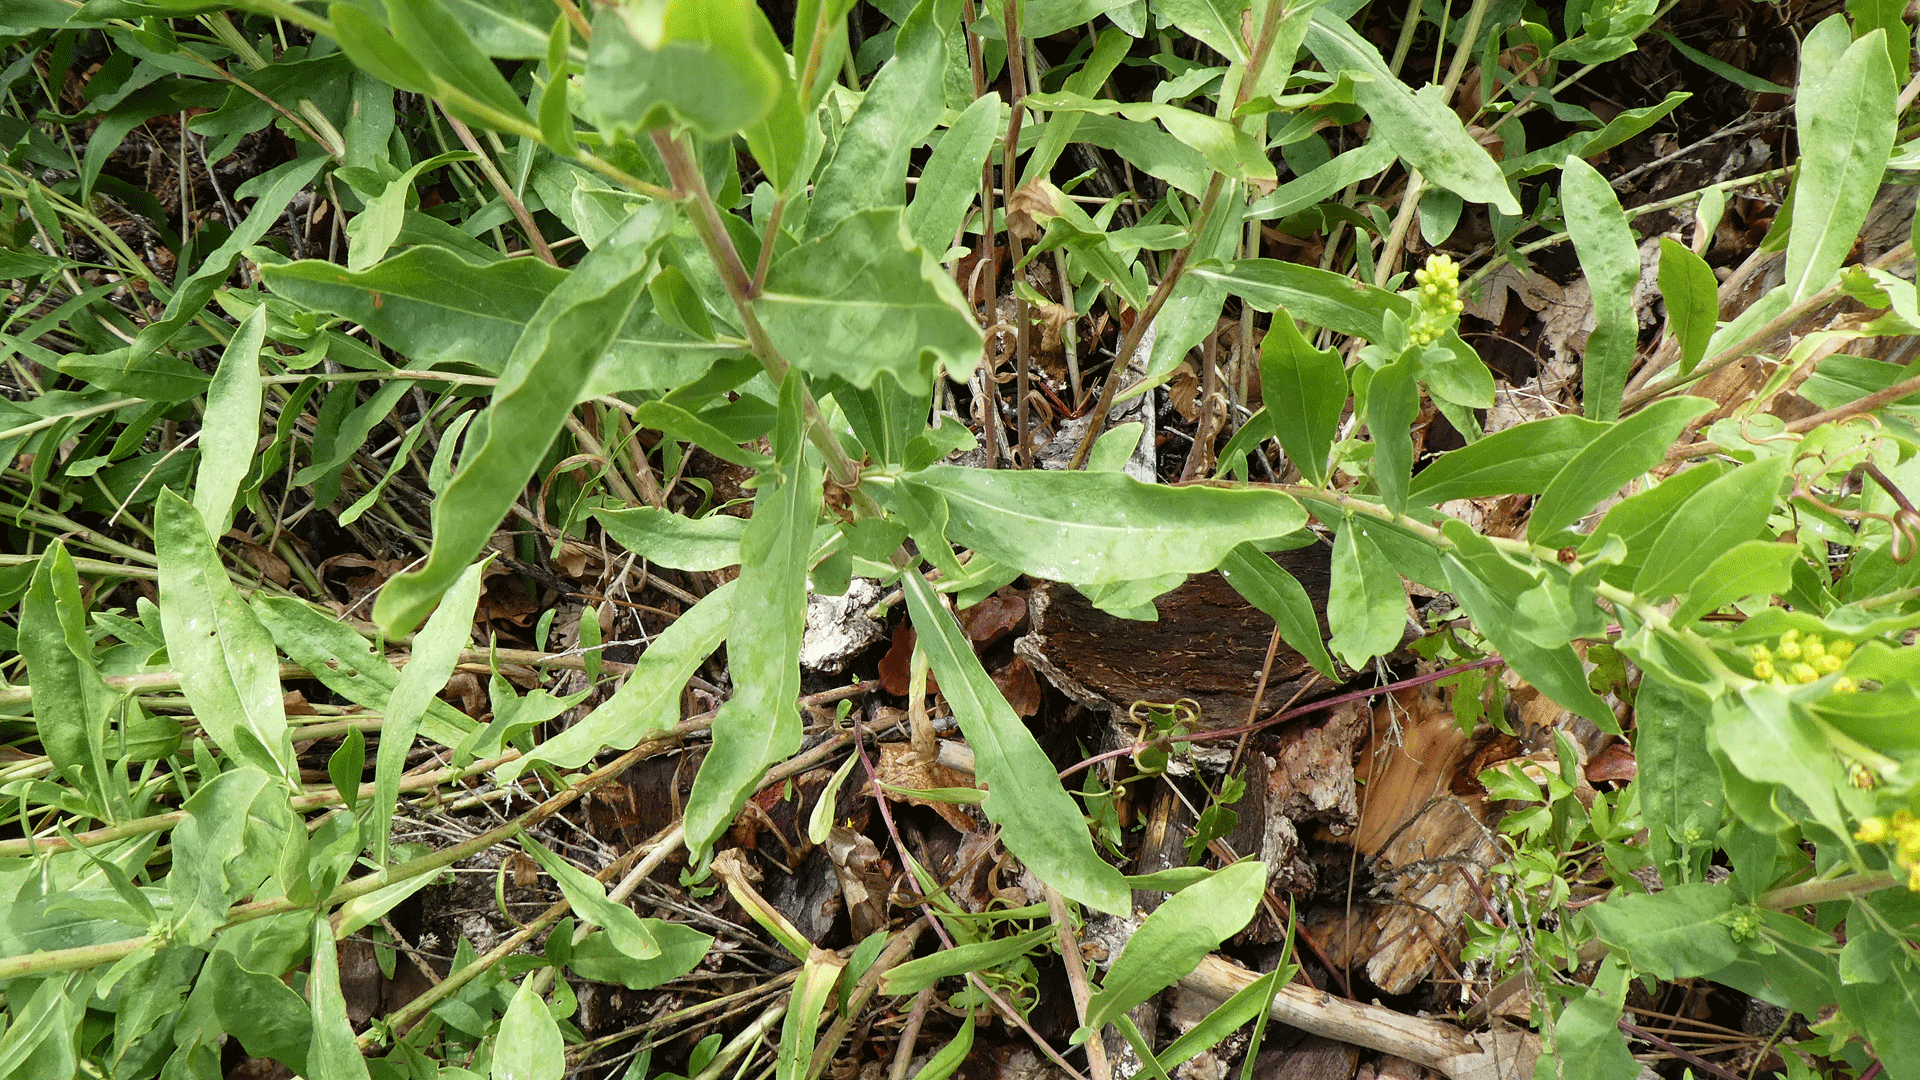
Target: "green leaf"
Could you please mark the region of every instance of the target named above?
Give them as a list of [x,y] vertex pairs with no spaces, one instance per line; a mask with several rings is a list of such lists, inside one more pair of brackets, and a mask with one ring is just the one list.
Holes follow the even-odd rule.
[[791,994],[783,1021],[775,1068],[775,1080],[805,1080],[820,1022],[847,961],[829,950],[815,949],[805,958],[800,976]]
[[[1054,113],[1079,112],[1097,115],[1116,115],[1135,122],[1157,121],[1175,140],[1200,153],[1209,167],[1233,180],[1271,183],[1277,177],[1274,167],[1256,138],[1224,120],[1169,104],[1117,102],[1065,91],[1029,94],[1025,100],[1031,105]],[[1085,139],[1095,127],[1083,119],[1079,133]]]
[[1563,167],[1562,199],[1567,227],[1592,292],[1596,322],[1582,359],[1582,392],[1585,414],[1589,419],[1610,420],[1619,417],[1621,396],[1637,347],[1638,323],[1632,295],[1640,275],[1640,262],[1635,239],[1610,184],[1597,170],[1578,157],[1569,156]]
[[216,929],[227,921],[229,904],[256,888],[272,869],[287,838],[284,829],[295,826],[283,785],[261,769],[241,764],[204,782],[181,807],[187,816],[172,832],[174,864],[166,876],[174,933],[181,944],[198,945],[208,940]]
[[1718,920],[1732,911],[1736,899],[1729,888],[1698,882],[1670,886],[1658,894],[1626,894],[1583,909],[1583,915],[1603,942],[1625,954],[1632,968],[1662,980],[1710,976],[1736,959],[1739,951],[1727,926]]
[[413,640],[411,659],[400,674],[386,706],[376,764],[376,798],[367,823],[375,839],[375,862],[381,866],[387,865],[388,837],[399,794],[399,782],[426,710],[451,677],[461,651],[470,644],[487,559],[466,568]]
[[1634,789],[1648,834],[1647,850],[1669,884],[1685,879],[1678,860],[1710,846],[1723,818],[1725,803],[1719,773],[1707,748],[1707,730],[1711,718],[1697,699],[1650,675],[1644,676],[1635,699],[1634,751],[1637,767]]
[[1618,955],[1609,955],[1603,962],[1592,986],[1565,1006],[1553,1026],[1553,1061],[1562,1076],[1587,1080],[1633,1080],[1641,1074],[1641,1065],[1633,1058],[1619,1025],[1631,972],[1621,964]]
[[973,102],[950,126],[928,157],[905,213],[905,223],[914,244],[933,253],[944,253],[952,243],[972,203],[979,195],[981,170],[999,131],[1001,100],[997,92],[990,91]]
[[773,342],[794,365],[811,374],[831,374],[866,389],[884,372],[910,392],[926,393],[938,365],[958,380],[972,372],[983,339],[954,280],[908,235],[899,208],[874,208],[852,213],[825,235],[777,256],[754,307]]
[[34,691],[34,727],[45,753],[58,773],[83,793],[100,813],[113,806],[105,749],[109,714],[115,697],[101,677],[86,628],[86,614],[76,570],[63,541],[54,540],[32,571],[31,583],[20,608],[17,643]]
[[356,66],[396,88],[425,96],[432,95],[434,87],[425,67],[408,49],[396,42],[385,26],[356,4],[335,2],[329,5],[328,15],[341,49]]
[[1670,238],[1661,237],[1658,283],[1668,314],[1668,329],[1680,347],[1679,373],[1688,375],[1703,356],[1718,322],[1719,308],[1717,293],[1718,281],[1704,259]]
[[1261,344],[1260,365],[1263,395],[1275,433],[1291,461],[1310,485],[1320,485],[1326,481],[1328,459],[1348,395],[1346,373],[1336,350],[1317,350],[1302,336],[1285,307],[1275,308],[1272,325]]
[[1283,964],[1278,968],[1254,980],[1230,997],[1156,1056],[1163,1068],[1170,1069],[1213,1047],[1267,1010],[1280,985],[1285,985],[1297,971],[1297,967]]
[[[456,115],[494,128],[503,120],[531,121],[522,102],[489,57],[480,51],[464,28],[438,0],[387,0],[386,7],[395,42],[423,67],[435,85],[434,92]],[[449,89],[498,115],[493,117],[448,94]]]
[[[949,26],[936,24],[935,3],[921,2],[897,29],[894,54],[875,76],[858,107],[841,132],[836,151],[820,175],[806,222],[807,237],[819,239],[860,211],[902,205],[910,154],[923,142],[941,118],[945,105],[943,73],[947,66]],[[926,247],[943,253],[953,237],[951,232]]]
[[1489,204],[1507,214],[1519,216],[1524,211],[1509,189],[1499,166],[1468,133],[1434,86],[1414,93],[1386,64],[1377,49],[1348,24],[1345,15],[1327,6],[1315,10],[1304,43],[1328,72],[1355,71],[1369,78],[1354,81],[1354,96],[1381,136],[1410,167],[1419,169],[1431,181],[1469,201]]
[[1682,625],[1736,600],[1751,596],[1782,594],[1790,591],[1792,586],[1792,567],[1798,557],[1799,549],[1795,544],[1748,540],[1738,543],[1712,560],[1699,575],[1688,591],[1687,599],[1671,617],[1673,625]]
[[1349,186],[1373,178],[1394,163],[1398,156],[1384,140],[1371,140],[1361,147],[1343,153],[1280,186],[1270,194],[1260,197],[1249,204],[1244,216],[1248,219],[1268,220],[1288,217],[1328,199]]
[[563,1039],[557,1023],[544,999],[534,987],[535,978],[531,976],[523,980],[501,1020],[494,1043],[490,1080],[561,1080],[566,1071]]
[[1519,424],[1487,436],[1467,446],[1444,453],[1414,476],[1409,489],[1409,500],[1415,506],[1436,506],[1446,501],[1512,494],[1540,494],[1571,458],[1607,429],[1608,425],[1566,414]]
[[[1708,483],[1678,508],[1651,548],[1634,585],[1634,591],[1649,600],[1691,590],[1709,564],[1736,545],[1754,538],[1765,529],[1789,461],[1783,455],[1759,458]],[[1709,589],[1721,584],[1708,578]]]
[[762,57],[772,59],[779,86],[771,110],[757,122],[746,127],[742,133],[745,142],[777,193],[784,196],[792,194],[797,183],[811,174],[819,152],[825,148],[812,124],[811,109],[803,109],[798,88],[788,70],[780,41],[764,17],[750,20],[757,50]]
[[805,625],[808,568],[812,537],[821,506],[820,467],[808,458],[802,436],[801,377],[790,372],[781,389],[779,414],[773,436],[775,475],[764,475],[752,516],[741,542],[740,594],[754,600],[735,606],[729,633],[729,663],[735,690],[713,722],[713,746],[698,771],[685,813],[686,846],[696,862],[703,862],[768,767],[798,751],[802,739],[797,708],[800,680],[797,658]]
[[902,579],[910,616],[920,643],[975,757],[975,775],[989,791],[983,808],[990,820],[1002,828],[1005,847],[1043,881],[1081,903],[1110,914],[1129,910],[1131,894],[1121,874],[1098,855],[1080,809],[1056,777],[1056,769],[988,676],[953,616],[942,606],[937,593],[919,574],[909,573]]
[[1307,659],[1312,666],[1332,682],[1338,679],[1322,639],[1320,624],[1311,599],[1297,579],[1254,544],[1242,544],[1234,549],[1220,564],[1219,570],[1228,583],[1245,599],[1274,620],[1284,641]]
[[1346,335],[1370,340],[1379,333],[1382,316],[1390,311],[1404,320],[1412,315],[1412,303],[1405,298],[1342,275],[1279,260],[1245,259],[1234,262],[1222,270],[1203,265],[1193,267],[1188,274],[1213,281],[1260,311],[1277,311],[1283,307],[1301,321]]
[[574,946],[567,967],[589,981],[619,984],[633,990],[646,990],[689,973],[705,958],[714,941],[712,937],[680,924],[652,919],[641,919],[660,946],[660,955],[652,960],[636,960],[615,948],[606,932],[596,932]]
[[1327,608],[1328,623],[1333,632],[1330,648],[1352,669],[1360,669],[1373,657],[1386,654],[1398,647],[1406,630],[1407,615],[1404,587],[1392,561],[1386,558],[1368,535],[1369,521],[1363,518],[1350,518],[1341,524],[1334,543]]
[[1713,403],[1703,398],[1680,397],[1657,401],[1605,431],[1576,453],[1549,483],[1534,508],[1528,524],[1528,540],[1543,544],[1578,520],[1635,477],[1659,463],[1679,432],[1693,419],[1713,407]]
[[434,507],[434,543],[425,567],[391,578],[374,605],[374,619],[389,634],[413,628],[479,552],[533,474],[592,375],[593,369],[636,303],[656,265],[651,250],[672,220],[664,204],[655,212],[641,211],[616,235],[588,254],[570,276],[548,295],[516,344],[487,413],[471,432],[459,468]]
[[[1764,808],[1732,800],[1736,812],[1758,830],[1777,833],[1796,824],[1781,811],[1775,787],[1784,787],[1806,804],[1808,816],[1838,835],[1847,835],[1850,830],[1846,800],[1865,802],[1834,754],[1822,725],[1782,691],[1764,683],[1745,687],[1737,700],[1727,695],[1715,701],[1710,747],[1734,772],[1765,787],[1772,797]],[[1866,816],[1866,805],[1860,805],[1855,816]]]
[[1617,734],[1620,726],[1611,711],[1588,685],[1585,669],[1570,645],[1544,647],[1519,630],[1524,621],[1518,611],[1522,595],[1537,584],[1531,576],[1505,560],[1491,542],[1457,520],[1448,519],[1442,530],[1454,548],[1443,555],[1442,561],[1448,585],[1483,636],[1497,648],[1505,662],[1519,675],[1562,706],[1589,719],[1604,731]]
[[723,514],[711,514],[701,519],[693,519],[669,510],[650,507],[634,507],[622,510],[596,509],[590,513],[621,546],[655,564],[681,570],[710,571],[738,564],[740,560],[740,540],[747,526],[747,520]]
[[[1088,96],[1097,94],[1130,49],[1133,42],[1125,32],[1116,27],[1109,27],[1100,32],[1089,55],[1065,81],[1061,88],[1071,93]],[[1020,174],[1020,187],[1048,176],[1064,151],[1075,140],[1082,113],[1063,113],[1048,118],[1039,143],[1031,152]],[[1035,5],[1029,0],[1027,12],[1022,16],[1021,25],[1024,34],[1035,37],[1032,27]],[[990,91],[987,97],[995,101],[997,117],[998,93]],[[974,178],[978,186],[978,166]],[[922,188],[927,183],[923,171]]]
[[950,511],[946,535],[999,563],[1039,577],[1079,584],[1099,584],[1214,569],[1238,543],[1282,537],[1306,524],[1306,513],[1292,497],[1268,490],[1150,485],[1119,473],[995,471],[935,465],[902,481],[905,487],[942,495]]
[[347,223],[346,230],[350,239],[347,267],[350,272],[363,271],[381,260],[401,234],[410,203],[417,203],[413,183],[421,173],[451,162],[473,160],[476,155],[465,151],[455,151],[434,156],[418,163],[388,183],[378,194],[367,200],[366,208]]
[[1373,442],[1372,476],[1390,513],[1398,516],[1406,510],[1408,484],[1413,462],[1411,426],[1419,414],[1420,394],[1414,371],[1416,358],[1404,356],[1391,364],[1374,372],[1366,387],[1365,410],[1369,434]]
[[623,954],[637,960],[650,960],[661,956],[660,946],[646,923],[627,904],[609,898],[602,883],[574,867],[524,833],[520,838],[523,847],[554,879],[572,907],[581,917],[605,928],[610,943]]
[[1626,545],[1627,553],[1618,565],[1606,569],[1604,580],[1624,588],[1629,587],[1643,564],[1654,541],[1670,520],[1676,508],[1696,491],[1727,471],[1717,463],[1706,462],[1685,470],[1646,490],[1622,500],[1610,509],[1580,545],[1580,555],[1587,559],[1599,552],[1611,537],[1617,537]]
[[[376,710],[388,710],[401,674],[355,630],[315,610],[310,604],[292,597],[254,596],[253,611],[272,636],[276,645],[293,661],[302,665],[328,690],[357,705]],[[459,746],[477,726],[474,720],[431,695],[418,732],[449,749]]]
[[200,461],[194,487],[194,507],[200,512],[215,543],[228,531],[232,521],[234,500],[255,459],[259,433],[262,394],[259,360],[267,325],[267,304],[259,303],[237,329],[223,353],[210,386],[202,425]]
[[1160,18],[1199,40],[1230,61],[1244,65],[1248,59],[1247,48],[1242,38],[1242,18],[1249,0],[1156,0],[1154,7]]
[[1087,1003],[1083,1033],[1097,1037],[1098,1030],[1188,974],[1221,943],[1245,927],[1255,913],[1266,887],[1267,867],[1256,859],[1235,863],[1171,896],[1142,923]]
[[358,1049],[339,978],[337,946],[327,914],[321,912],[312,920],[313,944],[311,968],[307,987],[312,1023],[312,1041],[307,1053],[307,1075],[315,1080],[366,1080],[369,1074],[364,1058]]
[[1884,30],[1874,30],[1854,41],[1831,68],[1803,69],[1795,115],[1801,153],[1793,188],[1794,222],[1787,239],[1785,290],[1791,303],[1826,288],[1850,254],[1877,191],[1896,135],[1895,87]]
[[181,673],[181,687],[204,731],[223,751],[240,761],[281,777],[291,788],[300,789],[299,768],[287,730],[277,656],[272,640],[228,580],[203,520],[190,504],[169,490],[162,492],[156,504],[156,546],[159,558],[160,612],[170,657]]
[[233,952],[217,948],[208,958],[200,980],[204,990],[197,989],[192,999],[197,1002],[204,993],[219,1024],[235,1037],[250,1056],[278,1060],[299,1074],[305,1075],[314,1040],[312,1007],[275,975],[248,970]]
[[910,995],[935,984],[941,979],[996,968],[1031,952],[1056,936],[1057,931],[1049,926],[998,939],[946,948],[928,956],[904,962],[888,970],[881,978],[881,992],[891,996]]
[[665,0],[650,5],[602,9],[596,17],[583,88],[583,110],[607,136],[652,130],[674,122],[684,123],[705,139],[725,139],[761,121],[774,107],[782,87],[782,73],[774,59],[758,49],[754,23],[765,18],[749,0]]
[[565,67],[567,54],[571,41],[571,24],[563,12],[556,17],[549,34],[548,61],[548,81],[541,93],[538,116],[543,141],[555,152],[564,155],[571,155],[574,150],[576,137],[568,101],[569,93]]

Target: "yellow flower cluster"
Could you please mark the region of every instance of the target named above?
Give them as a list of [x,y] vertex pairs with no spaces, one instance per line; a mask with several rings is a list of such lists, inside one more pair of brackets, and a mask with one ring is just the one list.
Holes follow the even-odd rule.
[[1895,857],[1897,865],[1908,873],[1907,886],[1910,891],[1920,892],[1920,820],[1904,809],[1896,812],[1890,818],[1874,816],[1864,819],[1853,837],[1858,841],[1869,844],[1883,844],[1891,841],[1896,846]]
[[1408,333],[1410,343],[1423,347],[1435,343],[1455,322],[1465,306],[1459,296],[1459,266],[1448,254],[1429,255],[1424,268],[1415,270],[1413,275],[1418,288],[1414,290],[1415,312]]
[[[1748,651],[1754,677],[1777,686],[1811,683],[1826,675],[1839,671],[1854,649],[1853,643],[1842,638],[1828,644],[1817,634],[1802,635],[1799,630],[1789,630],[1782,633],[1772,649],[1763,643],[1753,644]],[[1843,676],[1833,684],[1833,692],[1850,694],[1859,688],[1851,678]]]

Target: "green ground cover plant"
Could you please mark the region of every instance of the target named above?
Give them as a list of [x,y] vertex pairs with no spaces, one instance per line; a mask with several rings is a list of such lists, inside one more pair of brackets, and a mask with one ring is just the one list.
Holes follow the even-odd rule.
[[[1788,1070],[1920,1078],[1920,738],[1916,379],[1846,346],[1920,331],[1910,239],[1865,263],[1854,252],[1881,184],[1911,177],[1912,34],[1901,3],[1854,2],[1809,27],[1797,58],[1791,159],[1627,211],[1596,161],[1671,115],[1685,94],[1598,114],[1562,99],[1586,74],[1649,43],[1671,4],[1412,4],[1384,53],[1353,0],[875,0],[797,0],[779,24],[749,0],[204,2],[17,0],[1,11],[0,215],[9,399],[0,402],[4,527],[0,894],[0,1076],[219,1077],[225,1038],[309,1077],[555,1077],[595,1060],[576,1027],[570,976],[646,990],[693,971],[713,937],[627,906],[634,886],[684,848],[690,885],[727,889],[790,955],[789,988],[743,1038],[709,1038],[684,1062],[632,1056],[628,1076],[744,1070],[765,1035],[779,1079],[819,1076],[874,993],[909,998],[954,977],[983,1011],[1029,992],[1030,955],[1062,948],[1088,914],[1128,915],[1136,888],[1176,889],[1104,975],[1068,958],[1087,1070],[1109,1069],[1095,1032],[1116,1023],[1155,1075],[1263,1011],[1289,967],[1231,1000],[1187,1045],[1156,1048],[1125,1018],[1252,920],[1268,884],[1257,862],[1130,881],[1097,843],[1100,787],[1067,780],[983,666],[956,615],[1020,576],[1071,585],[1103,610],[1136,618],[1187,576],[1218,569],[1332,683],[1380,664],[1403,645],[1409,581],[1449,601],[1423,610],[1455,664],[1486,659],[1607,732],[1628,723],[1638,780],[1583,803],[1564,741],[1557,773],[1488,772],[1488,794],[1509,801],[1511,919],[1480,925],[1471,951],[1532,988],[1543,1076],[1635,1077],[1621,1012],[1634,980],[1711,979],[1819,1021]],[[845,955],[809,946],[728,862],[723,837],[752,798],[824,763],[852,776],[871,731],[801,683],[808,595],[838,595],[856,575],[894,591],[973,759],[981,811],[1050,900],[980,920],[923,880],[926,923],[952,947],[911,960],[914,939],[877,934]],[[489,574],[600,536],[669,570],[739,569],[651,638],[614,694],[564,728],[548,723],[586,697],[515,688],[470,638]],[[488,956],[463,948],[433,990],[356,1032],[343,1003],[335,949],[474,853],[518,848],[565,898]],[[1570,251],[1592,299],[1574,412],[1481,431],[1497,382],[1458,320],[1493,272]],[[712,739],[675,830],[589,875],[531,832],[641,758],[704,730]],[[1178,484],[1130,476],[1144,431],[1109,412],[1170,382],[1197,349],[1205,388],[1259,376],[1261,407],[1208,427]],[[341,612],[284,525],[299,506],[324,507],[407,550],[367,606]],[[1703,256],[1734,191],[1765,181],[1788,186],[1757,256],[1779,279],[1736,311]],[[395,814],[466,779],[538,793],[531,808],[436,851],[391,842]],[[184,173],[243,153],[264,164],[199,218],[106,168],[136,130],[170,132],[154,159]],[[1063,313],[1079,414],[1068,469],[1035,469],[1037,320]],[[1639,215],[1679,207],[1687,220],[1651,263],[1666,323],[1641,333]],[[1331,550],[1327,642],[1306,589],[1268,554],[1319,542]],[[440,699],[459,664],[493,664],[489,724]],[[1441,506],[1529,495],[1524,529],[1495,536]],[[731,694],[688,721],[681,691],[723,646]],[[750,472],[744,521],[689,466],[697,454]],[[1320,267],[1265,255],[1267,223],[1328,239]],[[1766,378],[1726,401],[1688,391],[1760,353]],[[307,679],[361,710],[290,714],[283,692]],[[1009,421],[981,400],[995,341],[1011,358]],[[600,626],[587,616],[572,665],[601,681]],[[916,1075],[937,1080],[962,1062],[973,1019]],[[1101,192],[1087,146],[1147,179]],[[1529,148],[1518,117],[1549,111],[1570,134]],[[1222,314],[1239,321],[1240,364],[1215,368]],[[1632,664],[1631,690],[1592,674],[1606,649]],[[1438,250],[1467,218],[1485,227],[1459,261]],[[1112,348],[1073,338],[1095,313],[1117,325]],[[1415,442],[1437,413],[1460,437],[1452,450]],[[1814,405],[1790,422],[1766,410],[1787,389]],[[1701,53],[1747,92],[1784,90]],[[1783,338],[1843,299],[1857,314]],[[1467,122],[1454,105],[1471,72],[1481,103]],[[1406,63],[1416,39],[1435,56],[1429,80]],[[508,521],[538,523],[504,548],[493,542]],[[338,739],[322,764],[295,748]]]

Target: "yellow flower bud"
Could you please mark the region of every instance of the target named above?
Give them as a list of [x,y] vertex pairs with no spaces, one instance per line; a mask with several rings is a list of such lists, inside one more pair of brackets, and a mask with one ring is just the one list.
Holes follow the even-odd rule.
[[1797,629],[1790,629],[1783,632],[1779,637],[1779,641],[1782,643],[1797,641],[1801,635],[1801,631]]
[[1828,653],[1844,661],[1854,653],[1855,645],[1850,640],[1838,639],[1827,646]]
[[1920,893],[1920,864],[1917,864],[1910,870],[1907,882],[1908,889],[1913,892]]
[[1792,679],[1796,682],[1804,684],[1816,681],[1819,676],[1812,665],[1802,662],[1792,664],[1790,671]]
[[1749,647],[1748,652],[1749,659],[1756,664],[1771,659],[1772,655],[1769,649],[1762,643],[1757,643]]
[[1803,654],[1808,661],[1816,661],[1827,653],[1820,635],[1808,635],[1801,643]]
[[1891,837],[1891,827],[1886,818],[1874,816],[1862,820],[1854,835],[1856,841],[1869,844],[1878,844],[1886,842]]
[[1787,640],[1783,638],[1777,648],[1777,655],[1784,659],[1791,660],[1798,660],[1802,654],[1802,647],[1798,641]]
[[1847,694],[1858,692],[1858,686],[1852,679],[1846,676],[1842,676],[1835,681],[1832,688],[1833,692]]
[[1765,681],[1776,677],[1776,671],[1771,661],[1762,659],[1753,663],[1753,673],[1755,678]]
[[1820,656],[1814,663],[1814,667],[1823,674],[1830,674],[1841,669],[1842,663],[1840,659],[1830,654]]

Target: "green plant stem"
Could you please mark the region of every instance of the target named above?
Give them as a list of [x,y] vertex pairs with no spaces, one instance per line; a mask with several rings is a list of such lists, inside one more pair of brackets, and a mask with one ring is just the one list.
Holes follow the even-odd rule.
[[[685,143],[658,129],[651,133],[653,142],[683,198],[692,198],[695,211],[688,215],[716,267],[753,346],[753,351],[775,384],[783,383],[791,367],[759,322],[753,308],[752,280],[727,232],[719,211]],[[808,437],[820,453],[830,479],[849,492],[857,502],[863,497],[856,491],[860,473],[826,423],[810,390],[803,387],[802,396]],[[878,507],[870,505],[864,508],[869,516],[877,515]]]
[[[1056,929],[1058,945],[1064,964],[1075,1010],[1084,1028],[1091,994],[1084,956],[1080,950],[1064,898],[1052,886],[1045,886],[1045,894],[1049,913]],[[1095,1030],[1085,1042],[1089,1080],[1112,1080],[1111,1064],[1106,1055],[1103,1031]]]
[[1770,891],[1759,897],[1759,905],[1775,911],[1855,897],[1903,885],[1905,880],[1895,872],[1882,870],[1851,874],[1829,879],[1811,881]]
[[5,430],[0,430],[0,442],[26,435],[55,426],[65,421],[82,419],[133,405],[145,404],[146,398],[125,398],[34,421]]

